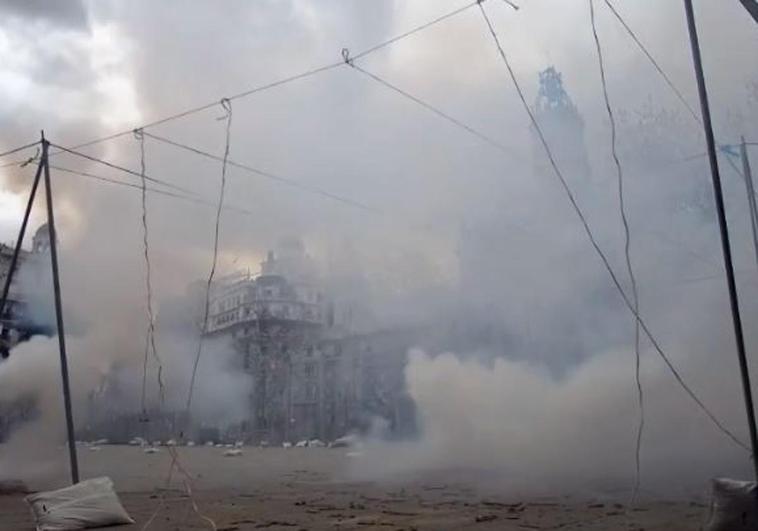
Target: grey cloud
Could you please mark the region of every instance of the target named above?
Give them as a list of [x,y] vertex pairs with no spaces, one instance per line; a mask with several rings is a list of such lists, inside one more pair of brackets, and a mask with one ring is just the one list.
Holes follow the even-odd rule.
[[88,24],[88,17],[86,8],[81,0],[52,1],[48,0],[1,0],[0,5],[0,15],[19,18],[26,22],[36,22],[41,21],[56,27],[81,30],[86,28]]

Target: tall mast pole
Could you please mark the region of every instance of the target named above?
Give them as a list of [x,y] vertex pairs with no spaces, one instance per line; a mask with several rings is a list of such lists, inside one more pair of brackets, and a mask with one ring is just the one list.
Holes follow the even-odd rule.
[[702,119],[713,185],[718,220],[732,316],[746,410],[747,414],[755,479],[758,480],[758,462],[756,458],[758,450],[758,438],[750,380],[746,357],[743,330],[740,314],[728,229],[725,213],[723,195],[707,92],[702,65],[702,61],[693,7],[692,0],[684,0],[685,9],[701,108]]
[[40,160],[36,172],[28,201],[16,243],[3,288],[2,295],[0,298],[0,321],[5,312],[5,308],[10,288],[17,265],[23,242],[25,235],[28,222],[36,194],[43,166],[42,160]]
[[743,169],[743,174],[746,186],[747,195],[750,215],[753,240],[755,251],[757,265],[758,263],[758,209],[756,205],[756,200],[749,157],[748,158],[746,143],[744,137],[742,137],[740,146]]
[[57,236],[55,228],[52,193],[49,168],[48,153],[49,143],[42,134],[42,160],[44,168],[44,174],[46,193],[46,200],[53,282],[57,327],[57,331],[59,346],[64,404],[72,481],[73,485],[79,482],[79,473],[74,434],[74,426],[71,402],[69,379],[61,298],[57,252]]

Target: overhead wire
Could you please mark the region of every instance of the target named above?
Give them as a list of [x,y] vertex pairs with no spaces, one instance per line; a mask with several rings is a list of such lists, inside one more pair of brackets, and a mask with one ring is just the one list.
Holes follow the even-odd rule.
[[[120,131],[71,146],[70,149],[79,149],[115,139],[132,133],[136,129],[146,129],[160,125],[213,108],[217,105],[219,101],[215,100],[208,103],[196,106],[143,124],[129,129]],[[303,71],[278,80],[253,87],[231,95],[226,98],[229,102],[262,92],[342,66],[344,61],[337,61]],[[447,19],[464,11],[476,5],[475,1],[454,10],[416,27],[404,33],[381,42],[359,53],[358,56],[363,57]],[[19,160],[10,164],[18,164]],[[53,155],[58,153],[49,153]]]
[[0,153],[0,158],[31,148],[36,146],[40,144],[40,141],[36,141],[31,143],[11,149],[7,151]]
[[[52,143],[50,145],[60,149],[65,152],[114,169],[124,172],[142,179],[143,177],[141,173],[110,162],[103,159],[91,156],[72,149],[63,147]],[[180,186],[145,175],[144,175],[144,179],[153,183],[188,194],[194,194],[192,191]]]
[[657,61],[648,50],[618,11],[616,9],[610,0],[604,0],[606,5],[635,43],[651,63],[664,80],[669,87],[697,122],[701,124],[701,118],[686,99],[681,91],[676,86]]
[[[616,123],[609,96],[602,48],[597,30],[594,0],[588,0],[589,6],[591,27],[597,53],[598,62],[601,84],[606,111],[610,122],[611,140],[611,155],[615,165],[618,187],[619,210],[624,232],[624,256],[631,287],[633,305],[635,314],[639,314],[639,296],[637,282],[632,264],[630,227],[626,210],[624,191],[624,175],[617,149],[617,132]],[[645,421],[644,394],[641,381],[640,368],[640,330],[639,321],[635,319],[634,328],[635,382],[637,390],[638,421],[635,445],[635,478],[631,504],[635,504],[639,492],[641,481],[641,455],[642,439]]]
[[[234,161],[226,157],[226,164],[253,174],[311,193],[360,209],[376,213],[382,212],[376,208],[361,202],[341,196],[317,187],[311,186],[289,178],[245,164]],[[144,134],[149,137],[160,142],[185,150],[210,159],[223,162],[225,157],[216,155],[201,149],[161,136],[151,133],[145,132]]]
[[[126,187],[139,191],[142,189],[141,185],[133,183],[110,178],[87,172],[51,164],[50,168],[67,173],[76,175],[104,183]],[[147,186],[146,190],[150,193],[165,196],[170,198],[177,199],[216,209],[217,204],[192,195],[185,195]],[[249,216],[256,215],[253,211],[225,202],[224,210],[236,212]]]
[[[304,184],[294,179],[286,177],[245,164],[237,162],[227,158],[227,165],[289,186],[345,204],[375,215],[391,217],[391,213],[383,209],[324,190],[320,188]],[[165,191],[157,188],[148,188],[149,192],[184,200],[216,209],[217,203],[205,200],[192,190],[174,185],[164,180],[153,177],[146,174],[146,180],[177,189],[183,193]],[[206,151],[171,139],[143,131],[143,135],[157,141],[180,148],[215,161],[223,162],[224,157]],[[54,166],[62,171],[104,182],[140,189],[139,185],[107,178],[80,170],[75,170],[60,166]],[[101,163],[107,167],[133,175],[139,175],[139,173],[115,164],[105,160],[83,155],[86,159]],[[256,215],[251,210],[224,201],[223,211],[234,211],[247,216]],[[424,232],[428,232],[433,229],[428,225],[410,222],[405,222],[409,228]]]
[[436,18],[390,39],[369,48],[352,57],[354,59],[358,59],[394,43],[411,35],[452,17],[477,5],[478,1],[476,0],[461,7]]
[[[271,82],[251,88],[230,96],[225,99],[231,101],[242,98],[261,92],[335,68],[341,66],[341,62],[336,62],[308,70]],[[200,112],[210,109],[218,105],[218,101],[213,102],[194,107],[178,113],[143,124],[137,128],[142,130],[160,125]],[[124,136],[132,132],[134,129],[120,131],[112,134],[75,145],[70,149],[79,149],[97,144]]]
[[503,144],[469,125],[405,90],[375,74],[355,64],[354,59],[349,56],[345,48],[342,53],[345,57],[345,64],[383,86],[424,108],[456,126],[462,129],[493,147],[511,156],[521,159],[522,155],[518,151]]
[[743,442],[716,417],[684,380],[679,372],[668,357],[638,312],[635,311],[634,306],[622,286],[606,255],[599,245],[589,224],[583,212],[579,206],[572,190],[557,164],[552,151],[540,126],[526,100],[523,91],[483,5],[478,4],[482,15],[515,88],[522,105],[526,112],[544,150],[554,174],[556,175],[594,250],[600,259],[614,286],[622,298],[625,305],[638,322],[641,328],[680,386],[692,400],[721,432],[739,446],[749,452],[748,446]]

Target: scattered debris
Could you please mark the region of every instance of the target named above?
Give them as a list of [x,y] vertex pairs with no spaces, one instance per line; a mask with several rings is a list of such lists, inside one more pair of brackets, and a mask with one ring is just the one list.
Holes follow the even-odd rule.
[[161,450],[153,446],[149,447],[147,447],[143,449],[143,452],[147,454],[152,454],[157,453],[161,452],[159,451]]
[[381,512],[384,514],[395,516],[418,516],[418,513],[412,512],[408,512],[389,510],[382,510]]
[[226,457],[242,456],[242,452],[240,449],[236,448],[231,448],[233,449],[228,449],[222,454]]
[[474,518],[476,523],[480,523],[492,521],[496,520],[498,518],[497,515],[492,514],[489,514],[485,515],[478,515]]

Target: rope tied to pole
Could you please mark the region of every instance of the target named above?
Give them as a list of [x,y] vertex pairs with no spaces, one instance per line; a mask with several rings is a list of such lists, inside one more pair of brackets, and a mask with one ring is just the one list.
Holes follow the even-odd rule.
[[159,397],[162,404],[165,400],[165,388],[162,377],[163,366],[157,351],[155,340],[155,317],[153,307],[152,269],[150,257],[148,221],[146,165],[145,148],[145,136],[142,128],[133,129],[133,136],[139,142],[140,156],[141,219],[142,223],[142,243],[145,268],[145,278],[147,323],[143,364],[143,374],[141,394],[141,422],[147,422],[147,386],[148,360],[151,354],[157,365],[157,380],[159,388]]
[[186,409],[188,416],[191,409],[192,400],[199,362],[202,355],[204,338],[208,328],[208,321],[210,306],[210,294],[217,267],[221,217],[224,202],[226,183],[226,177],[230,147],[230,139],[232,120],[233,115],[231,102],[229,98],[222,98],[219,103],[225,112],[225,116],[219,119],[226,119],[225,138],[225,146],[222,161],[220,189],[216,212],[213,245],[213,255],[211,268],[206,282],[203,309],[203,316],[201,324],[197,350],[192,370],[186,404]]

